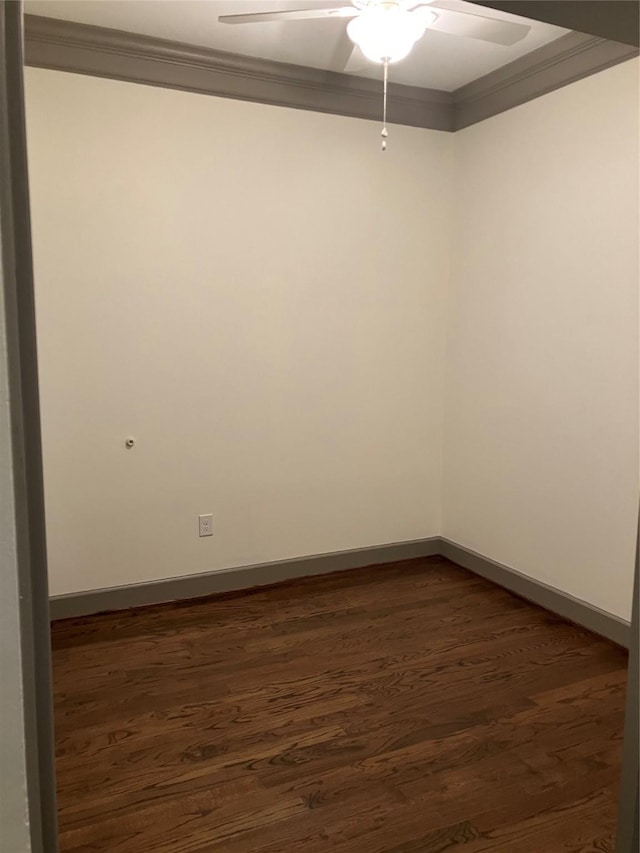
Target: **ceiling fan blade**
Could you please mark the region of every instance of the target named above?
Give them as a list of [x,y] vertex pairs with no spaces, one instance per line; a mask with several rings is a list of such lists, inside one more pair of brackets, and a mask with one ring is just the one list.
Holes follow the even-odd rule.
[[352,6],[343,6],[345,7],[307,9],[280,11],[227,15],[218,16],[219,23],[230,24],[257,23],[263,22],[305,20],[323,18],[350,18],[355,17],[359,14],[359,10]]
[[532,28],[528,25],[499,19],[460,10],[455,7],[455,3],[448,0],[435,0],[430,4],[417,6],[413,11],[419,13],[421,9],[435,11],[437,15],[436,20],[428,24],[428,28],[433,30],[476,39],[507,46],[512,45],[524,38]]
[[341,72],[345,70],[351,58],[356,47],[355,43],[349,37],[345,28],[342,32],[339,40],[333,52],[330,63],[330,70]]

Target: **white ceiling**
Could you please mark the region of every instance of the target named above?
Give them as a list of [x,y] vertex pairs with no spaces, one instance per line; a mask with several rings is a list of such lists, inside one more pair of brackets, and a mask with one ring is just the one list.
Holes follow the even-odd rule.
[[[212,0],[26,0],[24,10],[28,13],[113,28],[231,52],[239,54],[326,69],[332,67],[335,51],[347,22],[338,18],[288,22],[255,23],[236,26],[219,24],[217,18],[221,14],[348,5],[350,0]],[[408,58],[390,68],[390,79],[400,83],[451,91],[512,61],[517,58],[562,36],[567,30],[489,9],[482,9],[462,0],[453,0],[459,8],[497,18],[529,23],[532,29],[523,40],[510,47],[491,44],[473,39],[430,31],[417,43]],[[356,49],[346,69],[347,73],[377,78],[381,75],[380,66],[369,62]]]

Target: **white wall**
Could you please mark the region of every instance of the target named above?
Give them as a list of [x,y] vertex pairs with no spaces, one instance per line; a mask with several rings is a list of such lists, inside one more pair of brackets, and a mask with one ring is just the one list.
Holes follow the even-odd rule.
[[[436,535],[441,531],[440,507],[446,291],[449,261],[452,135],[394,126],[386,154],[380,153],[378,124],[30,68],[26,83],[40,361],[51,593],[57,594]],[[198,539],[197,514],[213,512],[215,537]],[[133,451],[123,447],[129,434],[138,440]]]
[[[630,614],[633,544],[638,483],[638,62],[622,64],[453,135],[395,127],[387,154],[380,154],[378,124],[27,68],[27,101],[42,389],[51,591],[56,594],[442,534],[467,547],[626,619]],[[214,514],[215,537],[197,539],[196,515]],[[124,450],[127,435],[137,437],[135,450]],[[443,473],[443,400],[447,386]]]
[[446,537],[623,618],[630,618],[638,483],[638,138],[638,63],[635,59],[456,133],[454,246],[449,311],[443,532]]

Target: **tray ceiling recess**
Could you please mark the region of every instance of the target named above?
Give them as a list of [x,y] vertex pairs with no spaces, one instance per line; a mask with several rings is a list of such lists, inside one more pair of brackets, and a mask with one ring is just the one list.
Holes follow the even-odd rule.
[[[382,118],[383,63],[371,61],[349,35],[346,27],[383,5],[411,15],[420,8],[425,27],[412,42],[405,57],[389,65],[388,122],[452,132],[639,54],[637,47],[586,33],[578,32],[463,0],[385,0],[136,0],[25,0],[25,58],[28,65],[260,102],[378,120]],[[240,21],[245,14],[258,17],[240,25],[224,23],[226,15]],[[572,7],[592,6],[597,0],[571,3]],[[504,4],[531,8],[535,1]],[[306,12],[298,17],[279,13]]]

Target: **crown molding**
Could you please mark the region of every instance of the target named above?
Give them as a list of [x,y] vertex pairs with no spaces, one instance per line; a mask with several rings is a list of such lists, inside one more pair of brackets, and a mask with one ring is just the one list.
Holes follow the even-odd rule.
[[[381,84],[372,79],[239,55],[117,30],[38,16],[25,15],[25,60],[27,65],[242,100],[379,121],[381,109]],[[444,131],[459,130],[580,79],[638,55],[636,47],[576,32],[572,32],[452,92],[389,83],[389,122],[397,124]]]
[[[381,117],[381,83],[372,79],[239,55],[116,30],[37,16],[25,15],[25,52],[27,65],[269,104],[350,116],[379,121]],[[389,118],[392,123],[446,131],[453,130],[453,94],[442,91],[389,83]]]
[[640,51],[636,47],[576,32],[572,32],[454,91],[454,130],[459,130],[612,66],[637,56]]

